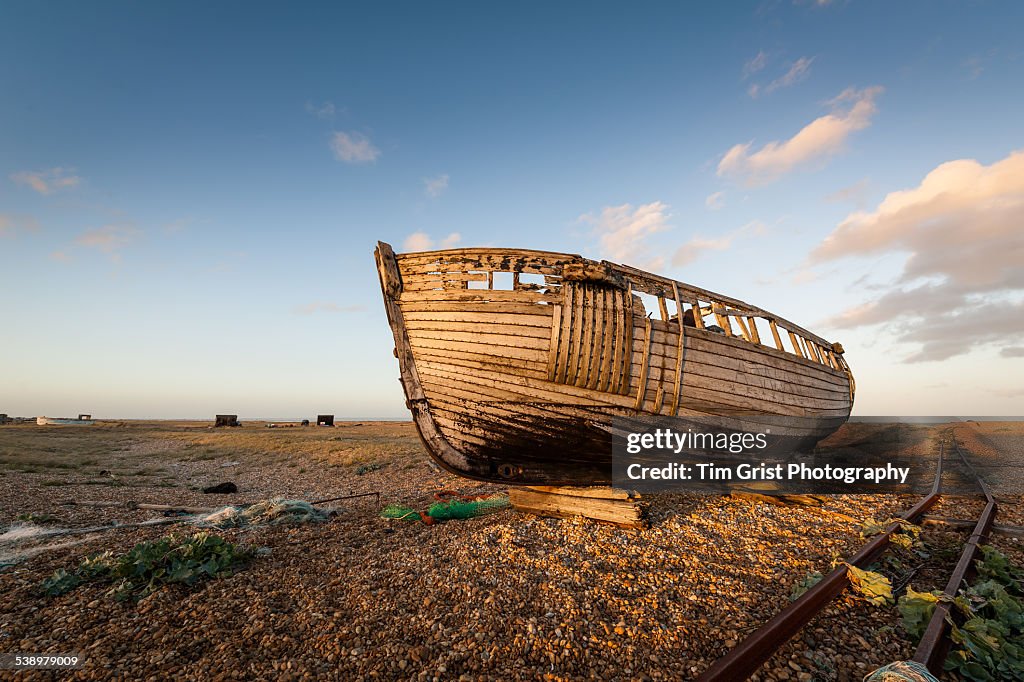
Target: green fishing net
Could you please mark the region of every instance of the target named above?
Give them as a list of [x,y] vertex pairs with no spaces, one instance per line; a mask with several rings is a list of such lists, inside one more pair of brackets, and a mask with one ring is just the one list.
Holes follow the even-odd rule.
[[403,520],[422,520],[420,514],[413,509],[396,504],[392,504],[384,508],[381,513],[381,517],[385,518]]
[[506,494],[495,494],[490,496],[474,499],[464,499],[456,498],[446,501],[438,501],[433,504],[424,512],[418,512],[411,508],[395,504],[387,506],[381,513],[381,517],[400,520],[419,520],[428,523],[439,521],[468,519],[502,509],[510,505]]

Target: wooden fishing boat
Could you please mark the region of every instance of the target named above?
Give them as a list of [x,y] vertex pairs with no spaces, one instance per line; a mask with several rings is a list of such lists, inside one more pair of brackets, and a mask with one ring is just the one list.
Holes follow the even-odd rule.
[[796,417],[812,442],[831,433],[850,417],[855,383],[840,346],[777,316],[738,300],[624,265],[589,260],[577,255],[514,249],[478,248],[397,254],[381,241],[375,252],[382,290],[409,409],[430,455],[447,470],[469,478],[522,485],[603,485],[611,482],[611,423],[613,417],[713,415],[721,418],[754,421],[763,416]]

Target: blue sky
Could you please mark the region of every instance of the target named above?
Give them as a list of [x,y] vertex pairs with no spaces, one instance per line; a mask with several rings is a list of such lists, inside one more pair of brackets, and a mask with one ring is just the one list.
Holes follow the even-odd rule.
[[206,417],[217,411],[269,417],[406,415],[372,259],[376,239],[408,247],[498,245],[560,250],[633,264],[747,300],[843,342],[859,383],[856,414],[1024,414],[1024,247],[1018,226],[1024,223],[1024,56],[1024,5],[1011,2],[837,2],[622,5],[618,4],[374,3],[325,6],[245,3],[3,3],[0,12],[0,283],[6,298],[0,318],[0,411],[22,415],[78,413],[127,417]]

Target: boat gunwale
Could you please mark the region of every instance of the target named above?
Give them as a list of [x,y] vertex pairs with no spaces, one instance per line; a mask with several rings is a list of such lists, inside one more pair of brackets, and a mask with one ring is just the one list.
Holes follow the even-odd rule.
[[[689,294],[691,298],[709,300],[714,304],[726,304],[736,309],[727,312],[749,317],[758,317],[782,326],[785,331],[795,333],[833,353],[843,369],[838,369],[830,365],[787,350],[748,340],[740,335],[715,335],[723,338],[732,339],[746,347],[768,350],[781,357],[792,358],[803,361],[806,365],[824,368],[837,376],[849,379],[853,383],[852,374],[841,353],[836,351],[832,342],[781,316],[738,299],[677,280],[626,265],[604,260],[597,261],[575,254],[516,248],[486,247],[470,247],[472,248],[434,250],[394,254],[398,263],[409,260],[438,259],[491,255],[502,258],[513,258],[517,255],[542,257],[609,268],[628,278],[631,284],[640,284],[634,289],[645,294],[667,299],[675,299],[673,287],[678,287],[681,294]],[[516,272],[529,272],[529,265],[512,270]],[[470,292],[484,292],[488,289],[469,289]],[[695,326],[686,329],[706,331]],[[420,294],[429,293],[429,289],[416,292]],[[684,295],[684,300],[693,303]]]

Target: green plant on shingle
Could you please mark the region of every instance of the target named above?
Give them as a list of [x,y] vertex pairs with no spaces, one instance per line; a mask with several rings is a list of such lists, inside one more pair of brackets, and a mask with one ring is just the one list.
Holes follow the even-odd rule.
[[824,577],[821,572],[815,570],[809,572],[797,583],[792,587],[790,595],[791,602],[797,599],[822,580]]
[[903,628],[916,640],[923,636],[941,594],[939,591],[927,592],[917,592],[909,585],[906,592],[898,601],[898,609],[901,616]]
[[996,580],[1012,592],[1019,595],[1024,595],[1024,569],[1012,564],[1006,556],[991,546],[981,545],[982,558],[975,561],[978,577],[983,580],[992,579]]
[[117,555],[110,551],[83,559],[73,574],[60,569],[42,583],[42,592],[48,596],[61,595],[87,582],[101,582],[113,585],[108,593],[118,600],[139,599],[167,584],[183,584],[189,587],[201,580],[233,573],[235,568],[254,556],[252,551],[229,542],[210,532],[201,532],[185,537],[170,535],[152,542],[139,543],[123,554]]
[[48,513],[39,513],[29,512],[27,513],[22,513],[16,517],[16,521],[28,523],[33,523],[38,525],[42,525],[50,523],[60,523],[61,519]]
[[[952,614],[958,618],[950,618],[950,639],[953,643],[944,668],[974,682],[987,682],[997,680],[1024,680],[1024,592],[1022,588],[1023,572],[996,549],[983,545],[981,559],[975,561],[978,579],[972,586],[960,590],[952,602]],[[943,599],[938,593],[919,593],[908,587],[907,594],[901,597],[899,606],[904,628],[916,640],[922,636],[937,603]]]
[[61,568],[56,571],[48,578],[44,580],[41,586],[42,593],[46,596],[57,596],[67,593],[82,583],[82,579],[75,573],[68,573],[65,569]]

